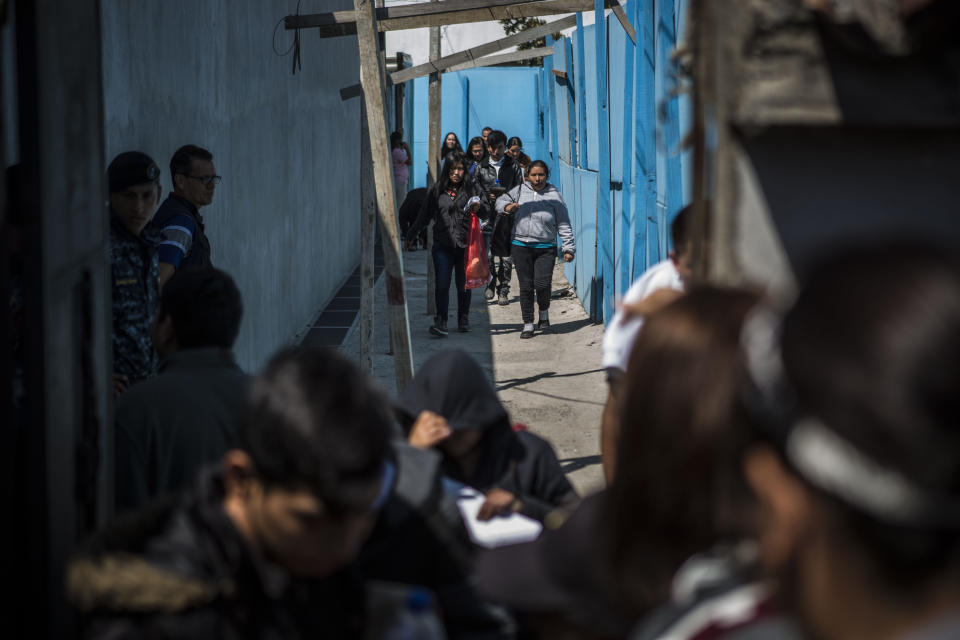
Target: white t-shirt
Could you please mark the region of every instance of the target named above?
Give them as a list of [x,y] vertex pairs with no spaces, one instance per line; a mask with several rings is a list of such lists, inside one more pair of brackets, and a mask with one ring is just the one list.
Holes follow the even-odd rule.
[[[643,323],[643,318],[634,318],[622,324],[623,313],[619,308],[605,330],[602,342],[602,367],[607,368],[617,368],[625,372],[633,345]],[[655,291],[664,288],[683,292],[683,282],[672,260],[667,259],[649,268],[633,283],[622,299],[622,304],[630,304],[641,301]]]

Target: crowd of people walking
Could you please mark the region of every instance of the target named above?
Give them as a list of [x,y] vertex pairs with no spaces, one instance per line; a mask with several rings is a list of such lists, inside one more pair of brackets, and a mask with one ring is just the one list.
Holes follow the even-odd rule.
[[[466,285],[468,231],[474,216],[480,220],[490,280],[484,291],[485,300],[510,305],[511,276],[516,267],[523,327],[519,336],[525,339],[550,328],[549,311],[553,270],[557,255],[557,235],[562,239],[561,250],[564,262],[574,261],[576,247],[568,212],[559,188],[549,182],[549,167],[544,161],[531,159],[523,153],[521,139],[516,137],[509,138],[501,131],[485,127],[481,135],[471,139],[464,154],[456,135],[452,131],[445,136],[441,153],[442,161],[437,182],[424,192],[416,190],[407,194],[400,206],[401,227],[406,249],[416,248],[421,233],[433,222],[434,226],[433,262],[436,275],[435,299],[437,314],[429,332],[438,337],[448,336],[449,288],[453,273],[458,299],[458,331],[469,331],[468,315],[472,291]],[[407,175],[403,165],[407,157],[397,142],[394,146],[394,178]],[[534,302],[539,313],[534,324]],[[399,132],[392,137],[399,141]]]

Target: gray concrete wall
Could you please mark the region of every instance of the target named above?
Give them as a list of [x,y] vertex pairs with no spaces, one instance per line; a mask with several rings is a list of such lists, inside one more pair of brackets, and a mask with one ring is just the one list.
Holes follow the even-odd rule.
[[[212,150],[217,171],[224,177],[212,205],[201,210],[212,246],[213,263],[233,274],[244,296],[245,315],[236,350],[241,365],[251,370],[260,366],[273,350],[293,339],[351,272],[359,259],[359,101],[340,102],[338,88],[360,82],[356,38],[320,39],[308,30],[301,33],[302,70],[291,76],[291,57],[276,56],[272,41],[281,52],[289,47],[293,36],[275,25],[284,15],[294,12],[297,3],[254,0],[101,0],[106,161],[121,151],[139,149],[152,155],[163,170],[164,198],[171,187],[168,161],[177,147],[191,142]],[[325,0],[302,7],[302,12],[351,9],[351,0]]]

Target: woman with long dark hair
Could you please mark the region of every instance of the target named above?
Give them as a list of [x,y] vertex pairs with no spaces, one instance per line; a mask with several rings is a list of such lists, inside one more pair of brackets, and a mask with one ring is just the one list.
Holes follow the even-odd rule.
[[450,131],[444,136],[444,140],[441,146],[440,156],[442,161],[450,152],[456,152],[463,153],[464,151],[458,138],[454,132]]
[[466,174],[468,163],[463,153],[455,151],[445,157],[438,182],[429,189],[416,221],[407,234],[408,250],[410,241],[433,220],[434,226],[433,258],[436,276],[435,298],[437,314],[429,333],[439,337],[446,337],[451,275],[455,276],[458,311],[458,331],[469,332],[469,313],[471,290],[466,289],[465,252],[472,214],[486,222],[492,215],[492,207],[477,183]]
[[[752,623],[760,610],[771,625],[752,637],[776,640],[785,637],[783,620],[771,615],[769,586],[751,573],[750,541],[757,512],[739,469],[740,457],[750,442],[751,431],[739,417],[738,402],[747,371],[739,346],[742,326],[759,299],[756,294],[744,290],[704,286],[650,314],[634,345],[623,387],[623,401],[617,410],[620,427],[615,478],[608,489],[585,499],[578,510],[557,530],[545,532],[536,542],[495,550],[477,563],[480,591],[514,609],[523,624],[533,626],[540,634],[525,637],[590,639],[627,637],[638,621],[645,621],[635,638],[721,638],[723,608],[697,607],[703,598],[734,596],[726,608],[736,607],[736,624]],[[663,607],[681,593],[680,608]],[[674,628],[690,611],[697,614],[680,628]],[[661,634],[665,625],[675,633]]]
[[513,136],[507,141],[505,154],[510,157],[516,165],[520,167],[525,174],[529,168],[532,161],[530,157],[523,152],[523,146],[522,141],[519,137]]
[[[552,281],[553,268],[556,258],[556,238],[559,233],[561,239],[564,262],[573,261],[576,248],[567,208],[558,189],[548,182],[549,170],[545,162],[537,160],[531,163],[525,180],[500,197],[495,204],[497,212],[508,218],[512,216],[511,256],[519,284],[521,313],[524,325],[520,338],[532,338],[536,329],[541,331],[550,325],[548,313]],[[539,323],[534,326],[534,295],[539,309]],[[506,219],[498,221],[498,225],[505,224]]]
[[475,179],[477,169],[486,158],[487,156],[486,146],[482,137],[478,136],[470,140],[467,147],[467,156],[470,163],[468,170],[468,174]]

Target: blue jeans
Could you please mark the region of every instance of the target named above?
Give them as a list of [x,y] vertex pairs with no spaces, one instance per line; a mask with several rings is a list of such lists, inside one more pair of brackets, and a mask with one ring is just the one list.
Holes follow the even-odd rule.
[[433,248],[433,258],[436,281],[435,300],[436,304],[437,318],[446,321],[448,317],[449,295],[451,276],[455,274],[458,309],[458,319],[468,316],[471,298],[471,291],[465,288],[466,277],[465,270],[465,249],[448,247],[435,244]]

